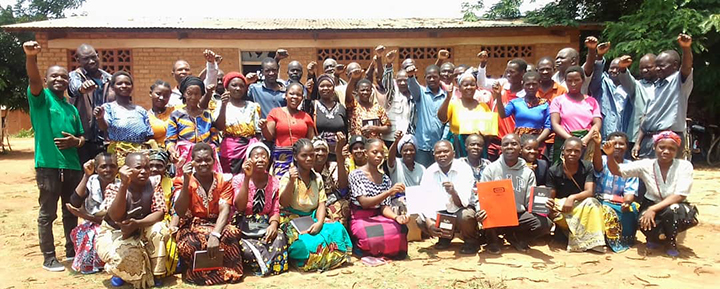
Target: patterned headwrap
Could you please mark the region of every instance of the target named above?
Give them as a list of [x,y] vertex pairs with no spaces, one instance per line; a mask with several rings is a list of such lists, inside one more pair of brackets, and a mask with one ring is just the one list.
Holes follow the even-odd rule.
[[243,80],[247,86],[247,81],[245,77],[242,73],[234,71],[232,72],[230,72],[223,77],[222,82],[224,87],[226,88],[228,87],[231,80],[235,78],[239,78]]
[[245,159],[249,159],[251,153],[254,149],[259,147],[264,149],[268,154],[269,157],[271,154],[271,152],[269,148],[262,142],[255,142],[253,143],[248,145],[248,146],[246,149],[245,155]]
[[193,85],[197,85],[199,86],[201,91],[201,95],[204,95],[206,92],[205,86],[203,82],[200,78],[193,76],[186,76],[181,82],[179,87],[179,91],[184,95],[187,88]]
[[669,131],[663,131],[654,135],[653,136],[653,144],[655,145],[660,141],[666,139],[670,139],[674,141],[676,143],[678,147],[681,146],[682,141],[679,135],[678,136],[675,132],[667,130]]
[[332,85],[333,87],[336,85],[334,79],[334,77],[327,74],[323,74],[317,78],[317,82],[316,82],[318,85],[318,87],[320,83],[325,80],[329,81]]
[[314,147],[324,146],[324,147],[329,150],[329,146],[327,142],[322,138],[317,136],[312,139],[313,148]]
[[151,161],[155,160],[159,160],[163,162],[164,164],[168,164],[169,160],[169,155],[167,151],[158,149],[151,149],[153,150],[149,150],[149,160]]
[[417,149],[417,145],[416,138],[411,134],[406,134],[399,140],[398,144],[397,149],[398,154],[401,154],[402,147],[406,144],[410,143],[411,144]]

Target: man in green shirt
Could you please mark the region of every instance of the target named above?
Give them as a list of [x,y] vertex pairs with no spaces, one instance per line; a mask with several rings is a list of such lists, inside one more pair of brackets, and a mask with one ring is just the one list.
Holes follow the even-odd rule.
[[23,48],[26,54],[26,68],[29,80],[28,97],[31,121],[35,132],[35,157],[36,179],[40,191],[39,202],[38,232],[40,243],[40,248],[44,256],[43,268],[49,271],[64,271],[64,266],[56,259],[52,225],[57,216],[57,207],[58,199],[62,200],[63,224],[66,241],[65,245],[67,258],[74,258],[75,252],[70,236],[71,230],[77,226],[77,217],[71,214],[66,206],[82,175],[77,149],[84,144],[83,130],[77,109],[66,101],[64,94],[68,87],[69,81],[69,74],[66,68],[58,66],[50,66],[46,72],[44,85],[37,64],[37,55],[42,49],[36,41],[28,41],[23,44]]

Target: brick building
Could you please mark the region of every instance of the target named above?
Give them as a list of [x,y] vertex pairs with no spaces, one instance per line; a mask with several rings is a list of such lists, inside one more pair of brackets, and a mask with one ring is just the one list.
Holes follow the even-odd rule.
[[[355,61],[365,66],[372,60],[374,46],[381,44],[400,51],[395,67],[405,58],[414,58],[421,70],[426,65],[435,61],[439,49],[447,49],[451,52],[450,61],[456,64],[477,65],[476,54],[483,49],[490,52],[488,75],[495,77],[501,75],[508,60],[519,57],[533,63],[542,56],[554,56],[559,49],[566,47],[579,47],[579,27],[542,27],[517,21],[488,21],[470,22],[454,19],[392,19],[360,20],[330,19],[190,19],[183,18],[104,19],[85,17],[68,18],[3,26],[4,30],[12,32],[27,31],[34,32],[43,49],[38,58],[41,70],[51,65],[60,65],[72,68],[77,66],[73,58],[74,49],[84,43],[94,46],[100,54],[103,68],[110,72],[121,70],[129,71],[135,79],[134,101],[146,108],[150,108],[149,87],[158,78],[175,84],[170,74],[174,61],[185,58],[190,64],[195,75],[204,68],[203,49],[211,49],[223,56],[224,60],[220,66],[223,71],[254,71],[263,57],[270,56],[278,48],[287,49],[291,57],[281,63],[280,78],[287,78],[286,65],[290,60],[299,60],[304,66],[312,60],[321,64],[326,57],[332,57],[345,64]],[[29,127],[29,120],[14,112],[9,119],[10,132]]]

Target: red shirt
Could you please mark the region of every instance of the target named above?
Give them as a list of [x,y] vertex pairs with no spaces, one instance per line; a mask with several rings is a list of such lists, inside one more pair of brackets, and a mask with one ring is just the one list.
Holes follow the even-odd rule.
[[299,111],[292,116],[281,108],[273,108],[267,116],[267,121],[275,123],[275,146],[287,147],[291,146],[301,138],[306,138],[309,130],[313,130],[315,126],[311,116],[303,111]]
[[[515,119],[514,115],[504,118],[500,118],[498,122],[498,137],[501,138],[505,136],[506,134],[513,133],[515,129]],[[504,89],[502,95],[503,105],[507,105],[511,100],[518,98],[517,93],[514,93],[509,90]],[[492,108],[494,112],[497,112],[497,108],[494,98],[491,102]]]

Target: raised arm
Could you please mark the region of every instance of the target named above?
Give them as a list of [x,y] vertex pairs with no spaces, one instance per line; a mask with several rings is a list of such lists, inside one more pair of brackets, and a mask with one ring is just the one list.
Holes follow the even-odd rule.
[[399,144],[398,142],[402,139],[403,135],[403,131],[397,131],[395,134],[395,138],[393,143],[392,144],[389,149],[389,153],[387,161],[387,164],[390,169],[395,168],[397,155],[397,148]]
[[[593,132],[592,140],[595,144],[595,149],[593,155],[593,167],[595,171],[595,172],[599,173],[603,172],[604,168],[602,158],[601,144],[602,138],[599,132]],[[607,159],[613,158],[612,155],[608,155]]]
[[449,51],[444,49],[442,49],[438,51],[438,57],[435,63],[435,65],[440,66],[445,60],[449,58]]
[[107,214],[114,222],[119,223],[125,219],[127,211],[126,209],[127,207],[126,195],[129,185],[132,180],[138,176],[139,172],[138,170],[131,168],[127,166],[122,166],[119,171],[121,182],[119,188],[115,197],[110,205],[107,210]]
[[507,115],[506,110],[504,104],[502,100],[502,92],[503,88],[500,84],[496,82],[492,87],[492,94],[495,100],[496,104],[497,111],[500,118],[506,118],[510,115]]
[[632,58],[628,55],[624,55],[619,58],[618,68],[619,66],[619,72],[618,77],[621,85],[628,94],[632,97],[634,97],[636,93],[637,81],[631,74],[628,69],[632,64]]
[[251,180],[252,168],[251,161],[245,160],[242,166],[244,174],[243,179],[236,195],[233,201],[233,204],[235,208],[240,214],[244,214],[245,208],[246,210],[248,200],[249,192],[249,184]]
[[26,70],[28,75],[30,91],[33,96],[39,96],[43,89],[43,79],[39,71],[37,61],[37,55],[41,52],[41,47],[39,43],[35,41],[28,41],[23,44],[23,49],[26,55]]
[[218,112],[217,116],[213,124],[215,124],[214,125],[218,131],[224,131],[226,127],[226,116],[227,106],[229,102],[230,97],[229,92],[226,91],[222,96],[221,99],[221,105]]
[[218,64],[216,61],[217,54],[211,50],[207,49],[202,53],[206,60],[206,67],[205,69],[206,73],[205,78],[202,78],[205,86],[207,87],[211,84],[217,84]]
[[[282,207],[288,207],[291,205],[295,190],[296,184],[297,179],[299,178],[299,174],[298,169],[294,164],[291,164],[289,169],[287,173],[287,178],[283,178],[281,181],[280,193],[279,202]],[[282,183],[284,180],[288,180],[284,183],[284,187]]]
[[597,54],[598,39],[593,36],[588,36],[585,40],[585,45],[588,51],[585,62],[583,65],[584,72],[586,76],[591,75],[593,72],[595,66],[595,62]]
[[440,107],[437,112],[437,116],[439,120],[443,123],[447,123],[448,122],[451,115],[449,115],[449,104],[452,99],[453,91],[453,87],[452,83],[451,83],[447,93],[448,94],[443,101]]
[[337,132],[336,134],[337,142],[335,148],[335,152],[337,160],[338,189],[348,189],[348,174],[347,169],[344,164],[345,164],[345,156],[343,153],[343,147],[346,145],[347,141],[345,134],[342,132]]
[[689,77],[692,72],[693,64],[693,56],[691,47],[692,41],[692,37],[686,34],[680,34],[678,37],[678,42],[682,50],[682,61],[680,70],[683,82]]
[[412,66],[407,67],[406,71],[408,78],[408,89],[413,99],[413,100],[416,104],[417,105],[421,98],[421,95],[423,87],[420,85],[416,77],[417,69],[414,65],[410,65]]
[[183,179],[182,186],[178,195],[175,201],[174,208],[178,216],[185,216],[190,203],[190,195],[189,188],[190,180],[192,177],[192,173],[193,169],[192,165],[193,161],[188,161],[182,166],[183,172]]
[[345,101],[345,105],[347,109],[355,107],[356,103],[354,95],[358,81],[361,79],[363,73],[362,69],[356,69],[350,72],[350,78],[346,87]]
[[479,59],[478,69],[477,76],[477,87],[480,88],[487,88],[486,85],[486,67],[488,62],[489,56],[488,52],[483,50],[476,55]]

